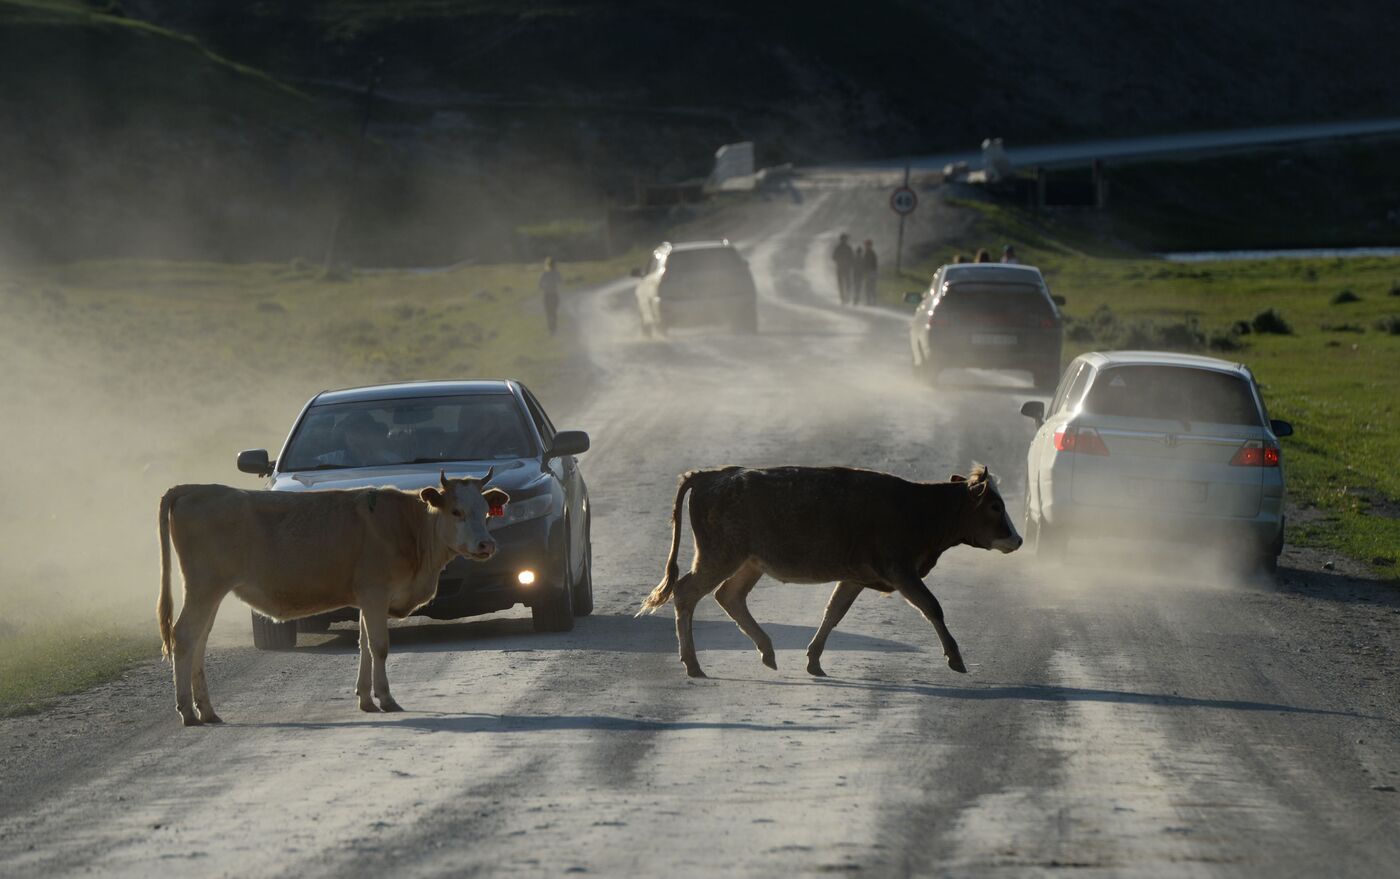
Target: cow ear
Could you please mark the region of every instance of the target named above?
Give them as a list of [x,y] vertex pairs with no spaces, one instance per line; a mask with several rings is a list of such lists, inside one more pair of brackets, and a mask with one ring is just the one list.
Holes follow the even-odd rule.
[[985,497],[988,485],[986,481],[979,481],[974,483],[969,483],[969,493],[980,502]]
[[421,490],[419,497],[431,507],[440,508],[444,506],[444,497],[442,492],[436,488],[432,487],[428,487]]
[[958,474],[951,474],[950,481],[954,483],[965,482],[966,478],[963,476]]
[[503,517],[505,513],[505,507],[509,500],[509,495],[504,491],[498,488],[493,488],[482,491],[482,496],[488,506],[488,517],[493,518]]

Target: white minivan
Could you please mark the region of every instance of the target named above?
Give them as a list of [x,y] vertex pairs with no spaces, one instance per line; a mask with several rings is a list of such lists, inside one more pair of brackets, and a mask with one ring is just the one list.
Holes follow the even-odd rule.
[[1269,420],[1254,377],[1244,365],[1207,357],[1175,353],[1132,351],[1082,354],[1069,364],[1048,406],[1040,400],[1024,403],[1021,412],[1038,423],[1028,454],[1025,535],[1041,554],[1062,555],[1070,537],[1133,536],[1156,539],[1217,542],[1252,567],[1274,570],[1283,545],[1285,484],[1279,438],[1293,434],[1291,424]]

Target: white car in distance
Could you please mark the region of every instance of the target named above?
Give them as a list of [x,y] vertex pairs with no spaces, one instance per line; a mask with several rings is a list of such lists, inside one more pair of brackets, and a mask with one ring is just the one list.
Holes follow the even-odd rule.
[[1037,422],[1037,431],[1028,451],[1025,536],[1039,554],[1062,558],[1070,538],[1126,536],[1172,541],[1212,541],[1248,569],[1274,571],[1283,546],[1285,481],[1279,439],[1294,432],[1287,422],[1269,420],[1254,377],[1245,366],[1213,358],[1176,353],[1131,351],[1081,354],[1066,369],[1049,405],[1037,400],[1025,403],[1020,411]]

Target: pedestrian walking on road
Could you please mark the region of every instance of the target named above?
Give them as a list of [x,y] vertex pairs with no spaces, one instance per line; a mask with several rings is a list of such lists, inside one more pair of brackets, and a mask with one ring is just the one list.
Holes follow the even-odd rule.
[[1000,262],[1006,264],[1019,264],[1014,247],[1010,244],[1006,244],[1003,248]]
[[837,280],[839,300],[842,305],[848,304],[852,295],[853,277],[855,265],[855,255],[848,242],[849,235],[842,233],[832,253],[831,258],[835,265]]
[[989,263],[992,261],[988,250],[984,248],[980,248],[976,253],[974,261],[976,263]]
[[854,251],[852,267],[852,279],[850,289],[850,304],[854,306],[860,304],[863,285],[864,250],[862,246],[857,245]]
[[547,321],[548,331],[551,336],[555,334],[557,327],[557,315],[561,282],[561,276],[556,268],[554,259],[551,255],[545,259],[544,270],[539,279],[538,288],[542,295]]
[[864,243],[861,268],[861,297],[866,305],[875,305],[876,289],[878,274],[878,260],[871,240],[867,239]]

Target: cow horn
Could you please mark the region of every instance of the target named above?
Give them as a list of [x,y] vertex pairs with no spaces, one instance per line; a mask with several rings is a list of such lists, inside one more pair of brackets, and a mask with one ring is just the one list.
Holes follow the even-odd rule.
[[449,488],[448,480],[445,474],[445,469],[440,469],[440,479],[442,487],[445,490]]
[[490,465],[486,473],[479,481],[484,485],[490,481],[494,472],[494,465]]

